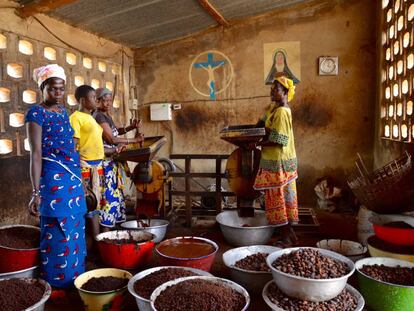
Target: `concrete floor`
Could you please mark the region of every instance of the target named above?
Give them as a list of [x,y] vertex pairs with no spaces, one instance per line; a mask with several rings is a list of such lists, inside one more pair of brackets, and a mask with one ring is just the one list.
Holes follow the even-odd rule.
[[[297,230],[301,246],[315,246],[316,242],[324,238],[337,238],[355,240],[357,235],[355,218],[349,215],[324,213],[318,215],[320,226],[318,230]],[[206,220],[196,221],[196,223],[191,229],[177,224],[167,233],[167,238],[192,235],[204,237],[214,240],[219,246],[219,251],[216,256],[211,273],[219,277],[228,278],[228,272],[222,261],[222,253],[233,247],[226,243],[217,224],[212,221]],[[84,310],[79,296],[76,291],[68,292],[67,301],[59,304],[48,302],[45,309],[47,311],[65,311]],[[252,299],[249,311],[261,311],[270,310],[264,302],[260,295],[259,297],[251,297]],[[133,297],[129,295],[127,306],[124,310],[138,310]],[[96,267],[103,267],[99,262],[93,263],[88,262],[88,269],[92,269]],[[271,243],[277,240],[277,234],[275,234]],[[355,285],[354,278],[350,284]],[[132,271],[133,274],[140,271]]]

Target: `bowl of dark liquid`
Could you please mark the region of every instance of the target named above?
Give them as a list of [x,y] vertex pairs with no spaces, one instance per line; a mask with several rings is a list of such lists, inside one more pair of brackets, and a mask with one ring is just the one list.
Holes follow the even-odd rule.
[[218,245],[211,240],[199,237],[178,237],[172,239],[166,240],[157,245],[155,249],[158,256],[160,265],[167,266],[182,266],[200,269],[206,271],[210,271],[212,265],[216,254],[218,250]]

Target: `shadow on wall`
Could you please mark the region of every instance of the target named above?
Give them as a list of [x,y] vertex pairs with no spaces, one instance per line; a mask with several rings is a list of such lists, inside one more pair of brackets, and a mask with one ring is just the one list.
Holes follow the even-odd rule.
[[[196,103],[191,105],[187,104],[175,115],[175,124],[177,129],[183,134],[188,134],[193,135],[195,131],[200,131],[208,129],[216,128],[220,131],[225,124],[233,121],[234,117],[233,113],[227,109],[220,109],[220,107],[216,105],[212,104],[205,105]],[[215,134],[219,135],[218,132]]]
[[208,123],[210,118],[207,114],[193,106],[184,107],[182,111],[176,115],[175,122],[177,129],[183,132],[189,131],[192,132],[202,128],[206,124]]
[[301,102],[296,105],[292,112],[293,116],[293,122],[299,125],[304,126],[311,128],[322,128],[328,126],[332,122],[333,116],[332,112],[329,110],[328,105],[321,104],[319,99],[318,101],[315,95],[305,95],[301,100]]

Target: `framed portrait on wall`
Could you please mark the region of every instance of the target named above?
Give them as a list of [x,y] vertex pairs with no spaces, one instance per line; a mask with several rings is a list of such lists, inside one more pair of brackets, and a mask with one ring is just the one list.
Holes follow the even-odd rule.
[[301,69],[300,56],[300,41],[294,41],[290,42],[286,42],[264,43],[264,80],[266,85],[271,85],[275,77],[279,76],[284,75],[293,80],[294,84],[298,84],[301,78],[301,74],[300,67]]

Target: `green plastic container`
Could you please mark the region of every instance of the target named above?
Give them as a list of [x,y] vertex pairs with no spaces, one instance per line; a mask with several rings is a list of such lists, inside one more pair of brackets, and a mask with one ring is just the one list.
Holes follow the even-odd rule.
[[373,311],[405,311],[414,310],[414,286],[408,286],[396,285],[389,283],[376,280],[361,272],[360,269],[365,265],[375,265],[373,264],[383,265],[391,267],[400,266],[405,267],[414,268],[414,264],[406,261],[389,258],[377,257],[370,258],[367,258],[357,261],[355,265],[359,282],[359,289],[365,300],[367,306]]

